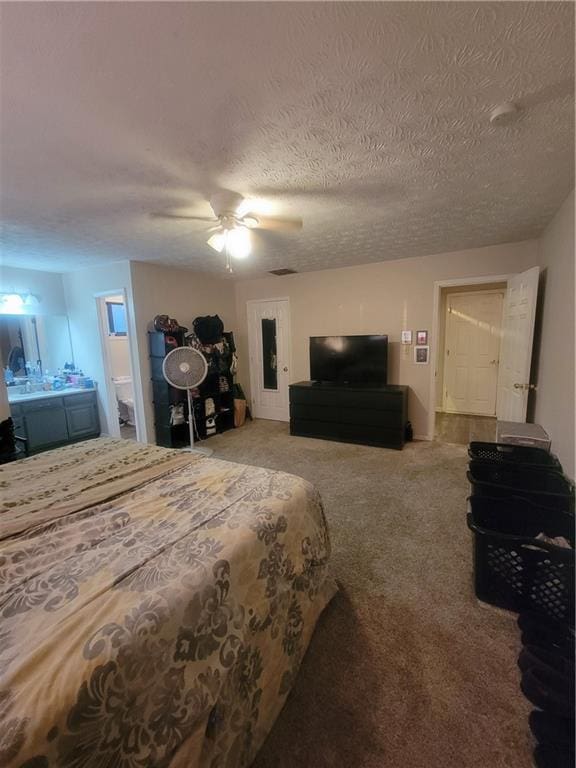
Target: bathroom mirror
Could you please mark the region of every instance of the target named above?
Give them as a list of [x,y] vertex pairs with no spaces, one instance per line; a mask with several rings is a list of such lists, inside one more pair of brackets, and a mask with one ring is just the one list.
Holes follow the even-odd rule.
[[67,363],[73,363],[73,357],[68,319],[66,315],[42,316],[20,315],[0,315],[0,356],[3,369],[9,368],[15,377],[26,377],[26,362],[34,367],[38,366],[42,375],[54,374]]

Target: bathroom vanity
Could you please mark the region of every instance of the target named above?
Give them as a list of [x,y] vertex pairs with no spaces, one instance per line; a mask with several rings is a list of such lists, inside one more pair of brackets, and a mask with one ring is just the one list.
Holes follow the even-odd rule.
[[18,394],[9,393],[10,408],[16,435],[27,438],[29,452],[34,453],[62,445],[99,436],[100,426],[95,389],[71,388],[58,391],[46,391]]
[[[66,444],[99,436],[100,426],[97,402],[97,392],[94,386],[87,387],[87,381],[78,381],[78,374],[74,368],[74,360],[67,315],[32,314],[20,313],[15,315],[5,314],[0,315],[0,358],[7,387],[10,410],[17,436],[26,438],[28,450],[31,454]],[[54,389],[56,381],[62,382],[65,377],[69,383],[64,389]]]

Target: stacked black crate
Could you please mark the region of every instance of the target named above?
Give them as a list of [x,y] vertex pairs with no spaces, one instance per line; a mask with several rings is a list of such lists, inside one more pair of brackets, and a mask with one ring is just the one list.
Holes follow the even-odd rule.
[[156,444],[164,447],[175,448],[181,448],[189,445],[189,432],[187,422],[187,398],[186,391],[170,386],[164,377],[162,369],[163,360],[171,350],[184,344],[184,331],[167,333],[154,331],[148,332],[150,359]]
[[574,576],[575,548],[574,484],[564,476],[560,462],[553,456],[542,449],[495,443],[471,443],[469,450],[470,462],[468,476],[472,487],[468,524],[474,535],[474,565],[476,594],[479,599],[519,613],[522,648],[518,661],[521,673],[521,690],[534,707],[529,722],[535,740],[534,763],[537,768],[572,768],[574,764]]

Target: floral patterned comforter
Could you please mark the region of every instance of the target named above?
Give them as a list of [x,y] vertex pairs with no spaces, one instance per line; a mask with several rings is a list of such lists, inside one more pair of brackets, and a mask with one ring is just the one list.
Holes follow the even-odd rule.
[[[329,540],[321,503],[315,489],[299,477],[125,441],[98,439],[27,459],[0,469],[0,483],[3,505],[0,515],[0,765],[12,768],[217,768],[249,765],[279,712],[292,685],[318,616],[336,589],[327,573]],[[27,506],[26,517],[14,501],[19,495]]]

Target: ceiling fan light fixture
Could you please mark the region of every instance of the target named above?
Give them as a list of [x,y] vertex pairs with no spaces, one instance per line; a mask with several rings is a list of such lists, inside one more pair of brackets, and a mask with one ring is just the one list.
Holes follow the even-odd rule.
[[246,257],[251,253],[252,247],[249,230],[244,227],[236,227],[222,231],[217,232],[210,237],[207,242],[210,247],[220,253],[224,251],[232,258],[241,259]]
[[252,245],[249,230],[243,227],[239,227],[226,231],[226,245],[229,255],[234,258],[241,259],[246,257],[251,253]]
[[207,244],[219,253],[222,252],[226,244],[226,232],[217,232],[208,239]]

